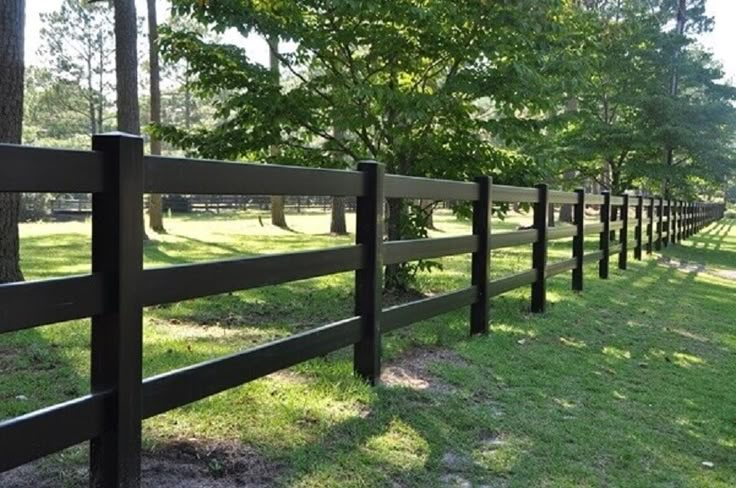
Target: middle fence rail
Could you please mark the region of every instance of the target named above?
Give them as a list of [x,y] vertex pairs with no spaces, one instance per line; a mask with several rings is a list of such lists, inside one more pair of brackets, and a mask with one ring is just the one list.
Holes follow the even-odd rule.
[[[523,286],[531,286],[531,311],[545,311],[547,279],[571,271],[571,287],[579,292],[584,289],[584,265],[595,263],[603,280],[609,276],[610,257],[616,256],[619,269],[626,269],[630,248],[636,258],[688,238],[708,224],[723,217],[724,205],[635,196],[553,191],[545,185],[529,188],[495,185],[488,176],[464,182],[384,174],[381,163],[361,162],[355,171],[304,168],[144,156],[141,138],[118,133],[94,136],[93,151],[69,151],[0,144],[0,192],[92,192],[92,273],[82,276],[0,285],[0,334],[63,321],[91,317],[91,394],[0,423],[0,471],[4,471],[84,441],[90,440],[90,484],[95,487],[140,486],[141,421],[338,349],[353,345],[355,372],[374,385],[381,376],[381,334],[457,309],[470,307],[470,334],[488,333],[491,298]],[[143,270],[141,217],[144,193],[170,194],[347,196],[356,198],[356,244],[319,250],[214,261]],[[355,316],[256,347],[142,380],[143,307],[350,271],[355,271]],[[386,198],[467,201],[473,205],[472,234],[464,236],[384,242],[383,213]],[[471,274],[468,287],[393,307],[384,307],[382,297],[384,265],[461,254],[472,254]],[[532,244],[532,269],[490,281],[491,250]],[[491,234],[491,211],[495,203],[529,203],[533,209],[533,228]],[[547,227],[549,204],[574,205],[574,226]],[[572,237],[571,258],[549,264],[548,242]],[[600,207],[600,223],[585,222],[585,208],[591,205]],[[585,253],[586,236],[595,236],[599,250]]]

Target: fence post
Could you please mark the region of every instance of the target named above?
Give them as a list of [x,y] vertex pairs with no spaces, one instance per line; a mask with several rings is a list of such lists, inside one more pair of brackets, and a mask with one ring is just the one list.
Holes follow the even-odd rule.
[[538,191],[538,201],[534,206],[534,211],[533,215],[534,223],[533,227],[537,232],[537,240],[533,245],[533,256],[532,254],[533,267],[536,271],[536,281],[532,284],[531,297],[531,311],[534,313],[544,313],[546,305],[546,281],[547,247],[548,203],[548,184],[538,184],[536,187]]
[[648,219],[647,226],[647,235],[646,252],[648,255],[652,254],[653,248],[653,240],[654,202],[655,198],[651,197],[649,199],[649,205],[647,209],[647,215]]
[[104,153],[108,186],[105,192],[92,194],[92,273],[103,274],[108,279],[106,289],[109,312],[92,317],[91,336],[91,393],[111,392],[111,398],[106,416],[104,433],[90,442],[90,485],[94,487],[117,487],[132,488],[140,486],[142,347],[142,303],[140,294],[143,263],[143,139],[137,136],[120,133],[93,135],[92,149]]
[[577,202],[574,208],[574,219],[576,227],[576,234],[573,239],[573,256],[577,262],[572,272],[572,289],[576,291],[583,291],[584,275],[584,245],[585,223],[585,191],[583,187],[574,191],[577,195]]
[[362,330],[361,339],[354,347],[354,371],[373,386],[380,380],[381,368],[381,339],[380,320],[382,312],[383,265],[382,260],[384,192],[384,166],[374,161],[363,161],[358,164],[358,170],[364,173],[364,195],[357,198],[356,219],[356,244],[361,245],[363,249],[363,267],[355,272],[355,313],[362,318]]
[[637,224],[635,231],[635,239],[636,243],[634,251],[634,255],[635,259],[641,261],[642,259],[642,245],[643,223],[643,197],[638,195],[637,199],[636,214],[635,213]]
[[663,219],[663,198],[659,197],[658,200],[656,215],[657,216],[656,229],[655,249],[658,251],[662,249],[662,241]]
[[691,205],[691,230],[690,235],[691,237],[695,235],[696,233],[696,204],[694,201]]
[[698,206],[697,202],[693,202],[693,230],[692,234],[695,235],[697,232],[697,210]]
[[620,233],[620,239],[621,250],[619,254],[618,267],[622,270],[627,270],[628,252],[628,245],[629,211],[629,195],[623,195],[622,216],[622,227]]
[[599,277],[603,279],[607,279],[609,275],[610,238],[610,228],[611,196],[609,191],[606,191],[601,194],[603,194],[604,202],[600,210],[600,220],[604,226],[599,237],[599,248],[601,251],[601,257],[599,261]]
[[676,208],[673,208],[673,200],[670,199],[668,202],[669,206],[669,219],[668,228],[669,244],[672,245],[676,244],[675,227],[675,221]]
[[690,216],[690,237],[694,236],[695,234],[695,202],[694,202],[689,206],[691,207]]
[[682,241],[684,237],[683,234],[684,207],[684,203],[681,199],[678,203],[678,217],[677,224],[678,228],[677,232],[678,236],[678,243]]
[[489,306],[489,295],[488,290],[490,275],[490,244],[492,197],[491,193],[492,185],[492,177],[483,176],[476,179],[479,189],[479,199],[473,202],[473,234],[478,237],[478,249],[472,256],[472,267],[471,284],[477,288],[477,298],[471,307],[471,334],[484,334],[488,332],[490,315]]
[[[665,248],[669,246],[670,235],[669,230],[671,222],[670,217],[671,210],[669,200],[667,200],[665,205],[665,199],[662,199],[662,218],[661,216],[662,224],[662,247]],[[665,222],[665,218],[667,219]]]
[[671,211],[671,220],[670,231],[671,235],[670,244],[675,246],[677,243],[677,218],[678,218],[677,214],[678,210],[677,205],[677,200],[672,200],[671,203],[672,208]]

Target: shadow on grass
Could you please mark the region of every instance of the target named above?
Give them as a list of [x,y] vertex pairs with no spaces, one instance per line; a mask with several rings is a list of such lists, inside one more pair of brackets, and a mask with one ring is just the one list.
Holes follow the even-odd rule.
[[[549,281],[551,308],[546,316],[528,315],[528,288],[493,300],[492,318],[495,331],[487,337],[468,340],[467,310],[450,313],[390,335],[384,341],[387,361],[414,347],[439,346],[455,349],[467,362],[461,365],[437,364],[435,373],[455,389],[449,394],[395,387],[370,389],[351,376],[350,353],[346,350],[292,368],[309,383],[305,386],[261,380],[163,416],[158,424],[174,422],[177,432],[219,434],[224,423],[235,422],[237,431],[227,434],[252,444],[289,465],[283,484],[313,486],[450,486],[468,483],[531,486],[547,484],[682,485],[727,486],[735,477],[728,470],[735,435],[729,390],[723,387],[723,378],[736,374],[731,360],[736,344],[727,313],[732,303],[734,288],[649,261],[632,264],[628,272],[614,270],[608,283],[595,278],[595,264],[588,265],[585,293],[569,292],[569,272]],[[150,317],[164,321],[187,321],[233,329],[248,326],[266,332],[253,338],[259,342],[351,315],[352,276],[346,273],[329,279],[309,280],[151,309]],[[241,337],[224,334],[217,341],[189,336],[176,349],[164,342],[146,348],[147,375],[218,356],[251,341],[247,333]],[[682,252],[707,263],[726,261],[727,231],[717,225],[692,240],[697,248],[668,247],[663,254]],[[450,288],[466,286],[467,275],[423,282]],[[185,261],[156,246],[152,260],[174,264]],[[703,473],[699,464],[704,460],[715,462],[715,470]],[[522,250],[516,255],[519,263],[529,257]],[[207,342],[207,351],[197,346]]]

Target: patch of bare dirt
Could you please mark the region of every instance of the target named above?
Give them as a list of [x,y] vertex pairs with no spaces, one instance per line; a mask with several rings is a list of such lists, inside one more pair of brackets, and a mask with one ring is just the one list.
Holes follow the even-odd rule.
[[388,291],[383,293],[383,303],[385,307],[389,307],[420,300],[428,298],[428,295],[414,289],[408,289],[410,290]]
[[430,372],[431,367],[438,363],[450,363],[464,366],[465,361],[455,353],[446,349],[436,348],[419,348],[410,351],[398,360],[387,365],[382,372],[381,381],[385,386],[402,387],[417,390],[425,390],[451,394],[455,388],[439,379]]
[[705,272],[706,268],[704,264],[700,263],[686,261],[682,261],[666,256],[662,256],[658,261],[658,263],[684,272],[691,273],[698,273]]
[[701,263],[693,263],[686,261],[681,261],[668,257],[661,257],[658,262],[661,264],[689,273],[705,273],[722,278],[736,281],[736,270],[730,269],[712,269]]
[[0,373],[8,373],[16,369],[16,364],[19,359],[19,353],[11,348],[2,346],[0,349]]
[[279,467],[259,454],[252,448],[236,443],[203,443],[195,441],[176,441],[145,455],[142,464],[142,486],[153,488],[167,487],[192,488],[217,488],[236,487],[263,488],[274,486],[275,479],[280,471]]
[[736,281],[736,270],[719,269],[714,271],[713,270],[713,274],[722,278],[724,278],[730,280]]
[[[249,447],[236,443],[208,442],[188,440],[170,442],[150,452],[144,452],[142,462],[142,488],[232,488],[237,487],[256,488],[266,488],[275,486],[275,481],[281,470],[280,466],[262,456]],[[85,486],[88,478],[87,467],[76,465],[53,466],[40,460],[0,474],[0,485],[4,488],[55,488],[61,486]]]

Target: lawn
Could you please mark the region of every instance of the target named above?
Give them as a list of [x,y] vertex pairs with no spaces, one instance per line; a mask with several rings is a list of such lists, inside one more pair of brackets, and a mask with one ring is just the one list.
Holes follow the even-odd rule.
[[[529,315],[529,289],[516,290],[493,300],[491,334],[470,339],[467,309],[413,325],[384,339],[385,382],[373,389],[353,377],[350,350],[340,351],[146,421],[144,479],[151,486],[184,486],[182,475],[197,486],[396,487],[676,486],[736,487],[736,392],[728,386],[736,374],[736,279],[736,221],[722,221],[690,240],[641,262],[631,261],[627,272],[612,267],[610,280],[599,281],[595,265],[587,266],[585,292],[570,292],[569,273],[551,279],[548,286],[549,308],[545,315]],[[144,376],[149,376],[242,349],[352,315],[352,274],[339,275],[150,308],[145,311]],[[0,336],[0,418],[8,418],[89,392],[89,321],[74,321]],[[167,220],[168,235],[155,235],[145,248],[146,267],[218,258],[290,251],[346,244],[353,238],[328,236],[328,217],[321,214],[290,215],[291,233],[261,224],[255,213],[201,217],[176,217]],[[28,278],[44,278],[89,271],[89,222],[22,224],[22,265]],[[85,446],[70,449],[0,480],[2,487],[32,478],[38,486],[77,486],[84,476]],[[469,286],[469,255],[442,259],[443,270],[419,274],[418,293],[427,295]],[[492,275],[498,277],[530,267],[530,245],[492,253]],[[469,223],[440,212],[435,236],[469,233]],[[569,241],[551,246],[550,260],[569,258]],[[530,219],[519,216],[493,225],[495,230],[512,229]],[[411,298],[391,296],[385,300],[391,304]]]

